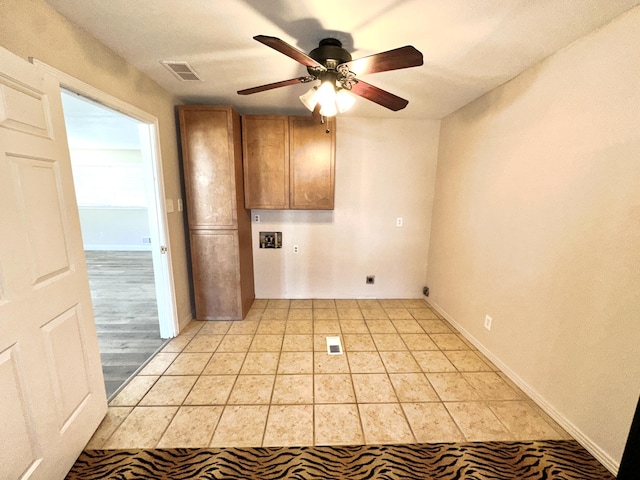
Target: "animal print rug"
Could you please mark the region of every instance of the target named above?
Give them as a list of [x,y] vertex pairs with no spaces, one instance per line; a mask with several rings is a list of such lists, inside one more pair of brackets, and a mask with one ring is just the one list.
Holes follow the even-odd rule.
[[307,447],[178,449],[122,450],[90,450],[82,453],[67,476],[67,480],[112,479],[122,480],[137,479],[262,479],[389,479],[502,480],[525,479],[615,480],[611,474],[575,441],[536,441],[532,442],[503,442],[457,443],[331,447],[327,446]]

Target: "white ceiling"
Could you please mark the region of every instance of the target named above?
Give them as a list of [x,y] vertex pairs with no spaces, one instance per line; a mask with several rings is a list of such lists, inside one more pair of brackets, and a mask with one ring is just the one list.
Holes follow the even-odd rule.
[[[306,68],[278,52],[255,41],[252,37],[259,34],[278,37],[306,52],[316,47],[320,39],[331,36],[340,39],[355,59],[406,45],[413,45],[424,54],[424,66],[363,76],[363,80],[409,100],[408,108],[394,112],[360,98],[355,107],[345,115],[367,117],[412,118],[441,118],[515,76],[551,54],[638,4],[640,0],[240,0],[46,0],[60,13],[89,32],[183,101],[189,103],[232,104],[242,113],[308,114],[297,97],[309,89],[309,85],[296,85],[246,96],[236,95],[237,90],[306,75]],[[181,82],[160,64],[161,60],[187,61],[202,78],[204,82]]]

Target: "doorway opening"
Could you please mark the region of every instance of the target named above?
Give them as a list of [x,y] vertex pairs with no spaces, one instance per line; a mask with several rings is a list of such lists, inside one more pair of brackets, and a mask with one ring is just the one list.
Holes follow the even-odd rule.
[[168,276],[167,250],[160,233],[164,226],[160,196],[155,171],[157,161],[154,157],[149,125],[71,91],[62,89],[62,100],[77,201],[107,396],[112,397],[175,333],[170,313],[173,309],[166,305],[164,278]]

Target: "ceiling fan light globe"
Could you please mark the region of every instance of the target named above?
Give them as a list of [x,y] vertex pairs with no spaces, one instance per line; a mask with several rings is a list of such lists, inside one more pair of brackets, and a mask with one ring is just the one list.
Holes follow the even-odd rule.
[[316,94],[319,87],[315,86],[310,89],[304,94],[299,97],[299,98],[306,108],[312,112],[313,112],[318,102]]
[[319,87],[316,94],[315,98],[317,102],[324,106],[328,105],[335,102],[336,94],[335,87],[335,83],[328,81],[323,81]]
[[338,112],[338,110],[335,102],[329,102],[331,103],[323,104],[321,103],[320,115],[327,117],[331,117],[335,116]]
[[340,89],[336,94],[336,98],[335,102],[339,113],[344,113],[352,107],[355,102],[355,97],[345,89]]

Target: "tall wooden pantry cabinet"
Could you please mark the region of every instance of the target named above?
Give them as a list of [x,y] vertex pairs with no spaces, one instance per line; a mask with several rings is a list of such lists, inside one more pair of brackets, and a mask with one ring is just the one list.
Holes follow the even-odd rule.
[[190,105],[178,107],[185,186],[196,316],[197,320],[239,320],[245,317],[255,298],[252,252],[250,210],[244,209],[241,130],[240,116],[229,106],[200,106]]

